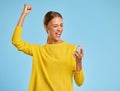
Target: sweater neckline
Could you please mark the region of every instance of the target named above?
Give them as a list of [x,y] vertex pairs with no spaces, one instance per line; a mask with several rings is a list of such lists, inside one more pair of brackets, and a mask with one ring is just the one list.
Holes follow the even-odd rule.
[[50,44],[46,43],[45,46],[52,46],[50,47],[55,46],[60,46],[66,43],[64,40],[63,42],[54,44]]

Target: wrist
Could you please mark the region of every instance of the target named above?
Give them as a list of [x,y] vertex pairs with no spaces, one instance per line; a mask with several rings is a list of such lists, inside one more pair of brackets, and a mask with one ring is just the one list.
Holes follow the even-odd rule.
[[82,61],[77,61],[76,64],[76,71],[80,71],[82,68]]
[[21,16],[24,17],[27,15],[25,12],[22,12]]
[[82,63],[82,59],[76,59],[76,63]]

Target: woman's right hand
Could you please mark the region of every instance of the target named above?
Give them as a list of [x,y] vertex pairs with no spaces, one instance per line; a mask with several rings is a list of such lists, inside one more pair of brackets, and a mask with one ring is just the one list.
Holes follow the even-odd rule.
[[24,7],[23,14],[26,15],[32,11],[32,7],[29,5],[25,4]]

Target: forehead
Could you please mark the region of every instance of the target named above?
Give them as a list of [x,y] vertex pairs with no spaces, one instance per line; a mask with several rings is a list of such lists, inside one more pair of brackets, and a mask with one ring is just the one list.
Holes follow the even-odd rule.
[[49,23],[54,24],[59,24],[63,23],[63,21],[61,17],[56,17],[52,19]]

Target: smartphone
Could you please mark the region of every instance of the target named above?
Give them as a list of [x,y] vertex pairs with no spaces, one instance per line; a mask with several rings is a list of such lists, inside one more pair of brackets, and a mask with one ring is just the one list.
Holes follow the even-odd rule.
[[79,44],[77,47],[77,51],[80,52],[81,48],[81,46]]

